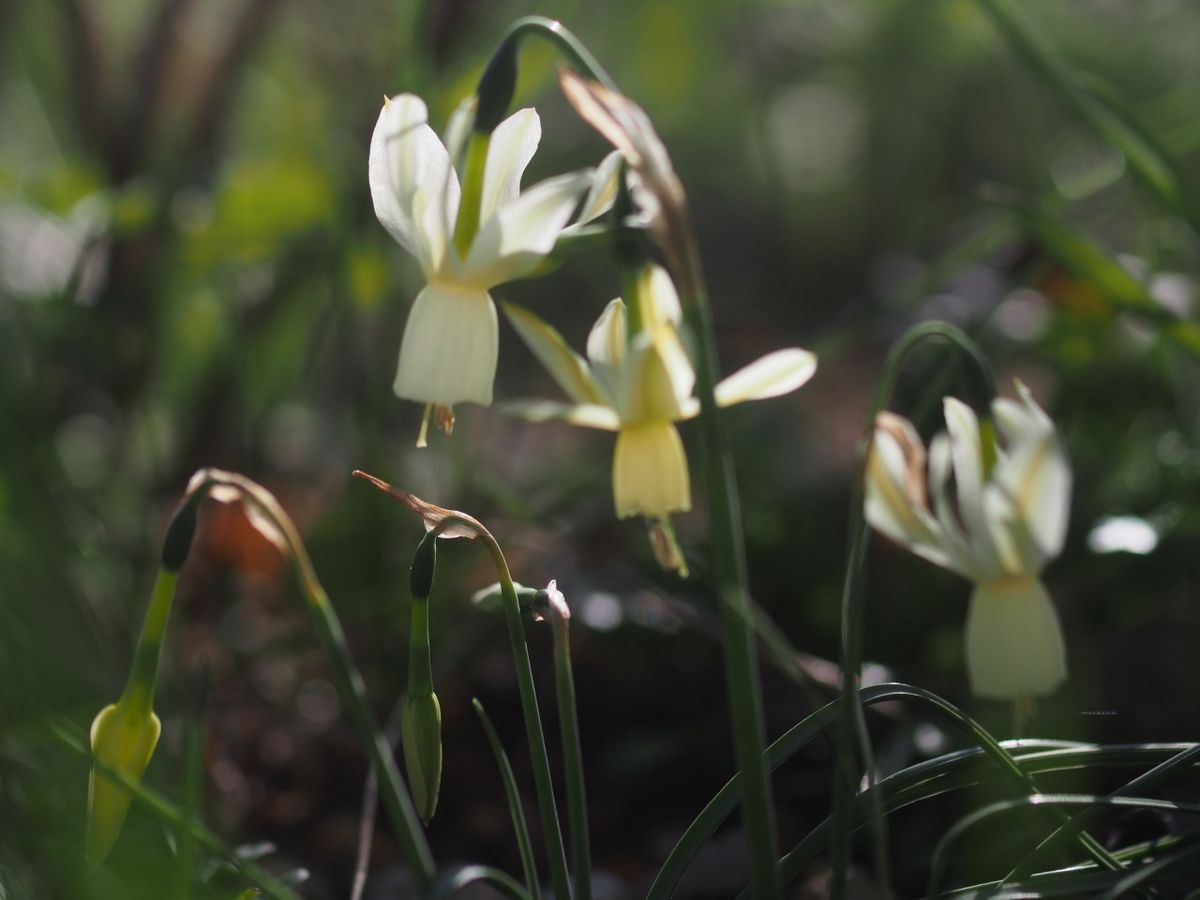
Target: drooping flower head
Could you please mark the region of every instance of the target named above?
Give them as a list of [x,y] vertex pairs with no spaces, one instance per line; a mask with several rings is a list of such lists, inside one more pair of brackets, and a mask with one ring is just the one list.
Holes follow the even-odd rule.
[[[531,312],[507,303],[504,309],[515,329],[572,401],[569,405],[550,401],[525,401],[508,405],[508,410],[534,421],[558,420],[577,425],[618,432],[613,471],[614,500],[618,517],[641,515],[654,520],[690,509],[691,501],[687,461],[676,423],[699,414],[699,402],[692,394],[696,376],[680,336],[681,308],[673,282],[664,268],[648,263],[637,278],[639,298],[636,323],[626,302],[618,297],[608,304],[587,338],[586,360],[571,350],[559,333]],[[782,395],[800,387],[815,373],[816,361],[812,354],[795,348],[773,352],[724,380],[715,390],[721,406]]]
[[971,598],[966,630],[968,672],[974,692],[981,696],[1009,699],[1042,695],[1053,691],[1066,677],[1065,648],[1058,619],[1039,577],[1045,566],[1062,551],[1068,518],[1072,471],[1053,424],[1024,385],[1017,383],[1021,403],[1002,398],[993,402],[992,414],[1007,447],[996,447],[970,407],[949,396],[943,403],[948,431],[935,436],[927,453],[911,422],[888,412],[878,417],[866,473],[866,517],[874,528],[924,558],[973,582],[977,586]]
[[478,200],[478,227],[463,240],[458,224],[462,191],[451,152],[428,125],[426,104],[414,95],[402,94],[385,101],[372,136],[369,158],[369,181],[376,215],[395,240],[419,262],[427,284],[414,301],[404,332],[394,390],[398,396],[447,409],[460,402],[490,405],[498,350],[497,316],[489,291],[499,284],[529,275],[544,261],[586,193],[582,219],[602,214],[616,160],[601,167],[549,178],[522,192],[521,179],[541,139],[541,121],[533,108],[522,109],[500,123],[489,138]]

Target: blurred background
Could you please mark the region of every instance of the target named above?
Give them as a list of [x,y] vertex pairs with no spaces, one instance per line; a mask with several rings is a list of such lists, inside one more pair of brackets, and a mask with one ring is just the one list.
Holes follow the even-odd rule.
[[[136,806],[104,872],[80,868],[88,763],[53,739],[44,719],[63,714],[82,728],[120,693],[149,593],[163,528],[192,471],[210,464],[243,472],[275,491],[301,528],[382,719],[392,715],[405,682],[408,565],[421,528],[405,510],[348,475],[360,467],[437,503],[473,512],[500,538],[516,579],[536,586],[556,577],[575,613],[575,663],[596,862],[606,898],[642,892],[679,833],[733,771],[716,614],[700,584],[707,569],[703,495],[676,526],[696,577],[686,582],[657,571],[642,524],[613,518],[610,436],[557,425],[525,426],[489,409],[461,406],[454,436],[414,449],[421,409],[391,394],[399,338],[421,272],[374,219],[365,175],[368,140],[384,94],[420,93],[437,128],[468,92],[510,20],[531,11],[563,18],[656,122],[689,192],[713,297],[723,369],[730,371],[779,346],[804,345],[821,356],[817,378],[795,395],[731,410],[755,597],[800,651],[815,682],[807,695],[764,660],[768,728],[774,737],[832,694],[854,449],[890,342],[917,320],[945,318],[980,339],[1006,393],[1020,376],[1063,429],[1077,481],[1067,550],[1045,576],[1064,622],[1072,678],[1040,707],[1029,731],[1039,736],[1106,742],[1194,740],[1200,618],[1200,344],[1164,338],[1157,316],[1197,316],[1197,226],[1130,175],[1130,165],[1002,37],[974,0],[848,4],[827,0],[545,2],[378,0],[6,0],[0,8],[0,897],[163,897],[175,867],[171,830]],[[306,868],[305,897],[348,896],[367,768],[286,565],[233,508],[206,505],[165,646],[158,706],[165,732],[145,780],[177,801],[192,789],[206,823],[277,872]],[[429,835],[437,860],[520,868],[500,781],[469,699],[482,699],[512,756],[536,832],[532,787],[504,622],[468,599],[495,577],[478,546],[446,545],[433,598],[435,676],[444,714],[445,786]],[[1104,80],[1191,181],[1200,176],[1200,8],[1180,0],[1023,2],[1039,34],[1073,69]],[[963,705],[1003,738],[1012,734],[1008,708],[970,699],[962,669],[966,584],[876,539],[868,568],[867,678],[917,683]],[[493,292],[538,311],[578,347],[619,281],[605,249],[582,253],[548,276]],[[607,149],[557,95],[554,55],[533,43],[523,52],[518,103],[538,105],[545,134],[525,182],[597,161]],[[906,809],[893,822],[892,847],[900,896],[918,894],[932,843],[983,791]],[[775,781],[785,848],[827,815],[831,760],[820,742],[781,769]],[[921,710],[891,707],[871,715],[885,771],[961,744]],[[932,351],[908,366],[892,405],[931,435],[941,412],[926,396],[957,389],[952,361]],[[683,895],[729,897],[746,882],[735,820],[696,862]],[[496,397],[558,397],[558,390],[504,325]],[[386,821],[380,821],[366,897],[404,897],[404,868]],[[984,829],[965,841],[953,874],[964,884],[1004,855],[1006,831]],[[548,627],[528,626],[556,761]],[[231,896],[239,881],[202,862],[192,875],[202,896]],[[1171,827],[1144,814],[1106,819],[1109,836]],[[796,896],[819,896],[819,866],[796,885]]]

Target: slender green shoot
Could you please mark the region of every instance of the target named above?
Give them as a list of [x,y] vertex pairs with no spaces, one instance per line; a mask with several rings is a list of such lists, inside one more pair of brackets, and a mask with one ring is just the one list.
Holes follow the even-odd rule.
[[540,888],[532,846],[524,812],[512,767],[508,757],[482,704],[478,699],[472,699],[472,705],[481,722],[500,771],[525,876],[526,892],[532,897],[540,897]]
[[520,600],[500,545],[484,525],[467,514],[434,506],[360,470],[353,473],[396,499],[420,515],[429,529],[444,536],[479,538],[487,549],[495,567],[511,646],[527,735],[529,739],[536,793],[543,822],[547,853],[555,895],[562,900],[569,900],[571,893],[564,845],[529,653],[524,631]]
[[435,870],[433,859],[404,780],[398,769],[390,746],[375,717],[366,694],[365,684],[350,654],[340,620],[317,576],[306,549],[291,519],[272,495],[258,484],[239,474],[206,468],[192,478],[196,491],[220,488],[225,495],[231,490],[246,504],[252,521],[269,531],[272,539],[285,548],[322,647],[334,673],[340,697],[366,745],[371,762],[379,776],[384,803],[405,856],[421,891],[427,891],[434,880]]
[[538,606],[538,612],[549,619],[553,633],[556,694],[557,707],[563,751],[575,900],[591,900],[591,862],[586,793],[570,645],[570,610],[553,584],[544,592],[549,598],[548,602]]

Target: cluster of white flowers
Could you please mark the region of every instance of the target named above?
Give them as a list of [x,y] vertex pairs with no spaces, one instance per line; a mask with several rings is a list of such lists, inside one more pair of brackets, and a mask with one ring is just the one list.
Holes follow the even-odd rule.
[[[490,136],[479,197],[478,228],[462,242],[463,191],[454,163],[466,140],[470,107],[460,109],[443,144],[428,124],[426,105],[414,95],[400,95],[385,101],[370,145],[370,189],[378,219],[421,266],[427,283],[413,304],[403,336],[394,388],[397,396],[424,403],[449,428],[455,403],[492,404],[498,345],[498,319],[490,291],[497,285],[533,275],[562,236],[608,211],[618,190],[622,155],[631,166],[629,190],[648,198],[643,144],[662,149],[640,110],[610,92],[572,102],[620,148],[595,167],[547,179],[523,192],[520,181],[541,139],[540,119],[534,109],[522,109],[499,124]],[[865,516],[875,529],[975,584],[967,625],[967,659],[973,690],[982,696],[1012,698],[1046,694],[1066,678],[1065,652],[1059,622],[1039,577],[1044,566],[1060,552],[1066,527],[1071,472],[1052,423],[1021,385],[1022,403],[997,399],[991,412],[1009,446],[1003,451],[967,405],[948,397],[944,403],[948,430],[931,443],[928,466],[933,505],[926,493],[926,451],[910,422],[890,413],[880,415],[868,458]],[[616,514],[661,522],[691,507],[689,469],[677,423],[699,414],[679,296],[668,270],[647,261],[630,280],[638,296],[610,301],[587,338],[586,359],[572,350],[556,329],[519,305],[503,304],[508,320],[570,401],[533,400],[508,402],[504,409],[532,421],[558,421],[617,433],[612,478]],[[790,348],[771,353],[719,383],[714,394],[720,406],[783,395],[803,385],[816,371],[816,358],[805,350]],[[639,143],[623,139],[628,130],[607,121],[631,107],[640,114]],[[588,90],[567,81],[568,97]]]

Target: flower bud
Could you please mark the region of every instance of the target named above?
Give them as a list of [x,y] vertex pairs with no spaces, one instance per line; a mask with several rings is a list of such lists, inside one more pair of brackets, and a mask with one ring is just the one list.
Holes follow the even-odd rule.
[[189,497],[176,512],[168,526],[162,545],[161,556],[162,568],[169,572],[177,572],[181,570],[189,552],[196,528],[198,503],[205,496],[204,492],[198,491]]
[[[93,720],[90,738],[94,759],[108,768],[124,774],[135,781],[140,780],[150,760],[161,733],[161,721],[148,707],[124,699],[106,707]],[[120,834],[131,800],[130,791],[93,765],[90,779],[88,796],[87,855],[90,861],[98,864],[107,856]]]
[[416,809],[423,822],[428,824],[435,812],[439,793],[442,767],[441,718],[440,705],[435,692],[430,692],[410,695],[405,704],[402,723],[402,745],[406,767]]
[[428,598],[432,588],[436,564],[437,537],[435,532],[431,531],[424,535],[415,552],[410,571],[410,590],[413,598],[423,600]]
[[476,92],[478,99],[474,128],[477,133],[490,134],[505,117],[514,95],[517,77],[517,38],[509,37],[499,47],[482,75]]

